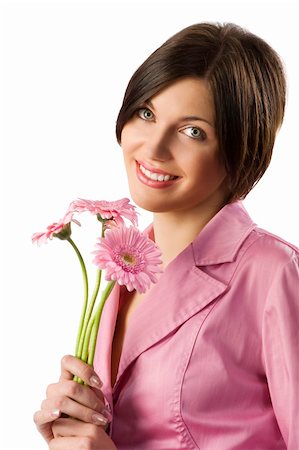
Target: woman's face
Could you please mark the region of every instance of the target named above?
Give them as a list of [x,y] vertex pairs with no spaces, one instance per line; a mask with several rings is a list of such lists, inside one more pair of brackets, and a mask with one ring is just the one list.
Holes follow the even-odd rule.
[[226,172],[219,158],[218,144],[214,124],[215,116],[213,99],[207,81],[189,77],[178,80],[161,91],[140,107],[123,128],[121,136],[121,142],[131,195],[134,202],[143,209],[155,212],[167,212],[171,211],[186,212],[197,212],[201,206],[205,205],[212,208],[223,203],[226,193],[225,182]]

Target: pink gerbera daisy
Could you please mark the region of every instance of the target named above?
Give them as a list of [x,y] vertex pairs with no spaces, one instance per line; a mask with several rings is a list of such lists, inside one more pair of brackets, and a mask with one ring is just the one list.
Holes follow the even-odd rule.
[[55,222],[48,226],[45,232],[38,232],[33,234],[32,238],[32,242],[40,245],[44,243],[49,239],[52,239],[53,237],[57,237],[61,239],[67,239],[71,234],[70,222],[72,221],[79,225],[81,224],[73,218],[73,212],[67,212],[65,216],[57,222]]
[[137,215],[135,211],[135,206],[131,204],[129,199],[125,198],[115,201],[95,201],[83,199],[79,198],[70,204],[69,211],[82,213],[80,212],[88,211],[95,215],[99,215],[103,219],[109,220],[113,220],[117,226],[125,224],[123,218],[127,218],[135,226],[137,226]]
[[121,285],[125,285],[129,291],[136,290],[142,293],[146,291],[152,282],[157,282],[157,273],[162,272],[160,265],[162,261],[160,260],[161,253],[154,242],[136,228],[121,226],[123,227],[113,228],[106,231],[104,238],[100,238],[99,243],[96,244],[95,257],[93,262],[101,269],[105,269],[105,277],[107,281],[115,280]]

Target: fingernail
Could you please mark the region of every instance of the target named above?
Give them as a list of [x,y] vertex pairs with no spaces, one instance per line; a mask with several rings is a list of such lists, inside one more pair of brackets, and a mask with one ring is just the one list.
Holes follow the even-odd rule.
[[54,419],[58,418],[59,417],[61,412],[60,411],[59,409],[55,409],[50,412],[50,416]]
[[90,379],[90,385],[93,387],[97,388],[101,388],[103,385],[102,381],[101,381],[97,375],[92,375]]
[[109,411],[105,406],[101,412],[104,417],[109,421],[107,422],[111,422],[112,420],[112,415],[110,411]]
[[96,413],[92,415],[92,420],[94,424],[99,425],[106,426],[108,424],[108,420],[106,418],[99,414]]

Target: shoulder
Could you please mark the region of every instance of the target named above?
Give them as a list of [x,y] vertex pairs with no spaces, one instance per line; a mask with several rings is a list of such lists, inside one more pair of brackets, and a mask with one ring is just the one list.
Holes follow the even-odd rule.
[[284,286],[285,292],[292,290],[294,295],[298,289],[299,283],[299,251],[298,247],[280,237],[260,228],[257,227],[252,230],[247,238],[244,242],[238,258],[236,270],[234,276],[241,275],[243,280],[246,279],[250,284],[253,282],[256,289],[260,292],[267,293],[267,291],[272,290],[280,286]]
[[291,260],[298,260],[299,256],[299,248],[295,245],[272,233],[263,229],[256,227],[251,232],[246,241],[244,245],[246,251],[244,252],[247,256],[251,255],[258,259],[263,260],[268,260],[273,262],[282,264],[287,263]]

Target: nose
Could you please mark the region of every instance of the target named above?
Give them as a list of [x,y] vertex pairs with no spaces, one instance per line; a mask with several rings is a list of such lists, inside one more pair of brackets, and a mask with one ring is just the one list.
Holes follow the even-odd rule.
[[152,131],[147,137],[145,144],[146,152],[148,158],[153,160],[160,161],[164,161],[168,160],[172,158],[171,151],[171,137],[169,131],[161,128],[155,127]]

